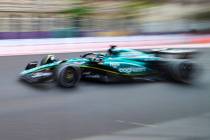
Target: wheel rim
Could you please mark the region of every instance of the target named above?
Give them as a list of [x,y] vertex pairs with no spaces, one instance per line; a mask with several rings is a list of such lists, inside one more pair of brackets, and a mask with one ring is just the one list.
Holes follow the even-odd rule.
[[64,75],[62,76],[64,76],[64,80],[66,83],[70,83],[73,82],[74,78],[74,70],[70,68],[68,68],[64,71]]
[[184,79],[188,80],[192,78],[193,69],[193,65],[188,63],[186,63],[182,65],[181,68],[181,75]]

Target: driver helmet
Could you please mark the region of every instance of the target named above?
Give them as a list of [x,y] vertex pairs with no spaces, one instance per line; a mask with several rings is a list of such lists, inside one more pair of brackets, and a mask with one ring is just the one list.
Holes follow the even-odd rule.
[[46,64],[52,63],[58,61],[58,59],[54,56],[56,55],[48,55],[46,60]]
[[113,55],[114,53],[114,51],[113,50],[118,46],[114,45],[110,45],[110,49],[109,47],[108,52],[109,55]]

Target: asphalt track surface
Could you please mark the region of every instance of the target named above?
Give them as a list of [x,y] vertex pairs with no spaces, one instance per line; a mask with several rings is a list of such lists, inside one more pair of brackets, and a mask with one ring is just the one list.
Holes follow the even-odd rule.
[[[109,135],[116,132],[137,128],[149,127],[176,120],[183,119],[209,113],[210,111],[210,49],[199,49],[202,53],[196,61],[203,67],[202,73],[193,85],[183,85],[175,83],[158,82],[150,83],[125,83],[107,84],[92,82],[88,82],[82,81],[77,88],[71,89],[63,89],[58,87],[54,84],[35,85],[33,86],[23,83],[18,80],[18,73],[25,67],[26,63],[32,60],[40,60],[43,55],[21,56],[10,56],[0,57],[0,133],[0,139],[5,140],[70,140],[76,138],[84,138],[101,135]],[[57,56],[62,58],[75,57],[80,55],[80,53],[73,53],[71,54],[57,54]],[[177,135],[181,131],[174,130]],[[200,130],[202,130],[203,125],[199,125]],[[204,140],[203,136],[196,138]],[[189,140],[194,137],[187,137]],[[210,137],[205,137],[205,139],[210,139]],[[208,128],[210,133],[210,127]]]

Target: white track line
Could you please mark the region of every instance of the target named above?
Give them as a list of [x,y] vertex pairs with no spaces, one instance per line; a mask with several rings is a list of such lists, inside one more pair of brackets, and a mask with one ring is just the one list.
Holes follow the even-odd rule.
[[156,125],[154,125],[142,123],[130,121],[116,120],[117,123],[124,124],[133,125],[143,127],[156,127]]

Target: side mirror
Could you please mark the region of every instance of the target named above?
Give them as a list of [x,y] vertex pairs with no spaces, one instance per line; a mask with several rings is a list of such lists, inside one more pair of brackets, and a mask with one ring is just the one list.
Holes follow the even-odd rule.
[[26,70],[28,70],[34,68],[38,65],[38,61],[35,61],[28,63],[25,69]]

